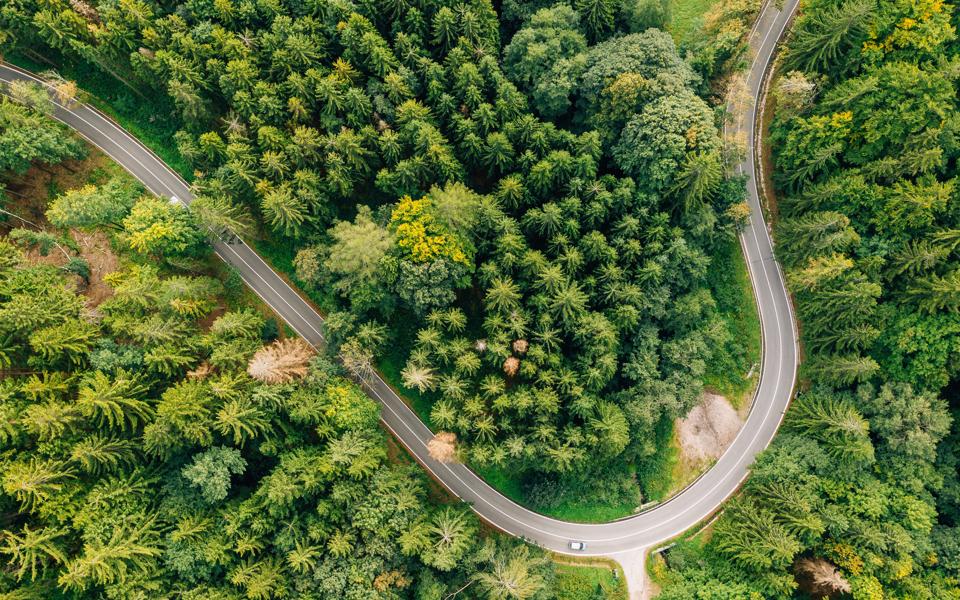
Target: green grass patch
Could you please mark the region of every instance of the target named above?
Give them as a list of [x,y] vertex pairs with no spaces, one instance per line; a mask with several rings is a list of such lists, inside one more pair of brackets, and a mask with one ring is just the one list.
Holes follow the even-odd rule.
[[656,453],[637,463],[637,476],[644,498],[644,502],[663,501],[668,497],[674,486],[674,472],[679,460],[679,450],[676,445],[672,443],[674,429],[672,419],[661,419],[654,430]]
[[[65,78],[74,81],[83,92],[80,98],[113,118],[124,128],[157,154],[168,165],[189,182],[193,177],[193,170],[179,152],[173,140],[173,136],[181,125],[171,102],[165,94],[148,93],[143,97],[137,95],[114,77],[94,66],[86,63],[57,58],[51,61],[57,64],[57,72]],[[4,56],[7,61],[35,73],[41,73],[51,69],[50,65],[37,62],[16,52]]]
[[290,245],[268,238],[258,239],[248,240],[248,242],[265,261],[273,268],[282,273],[295,282],[300,283],[296,281],[295,269],[293,262],[296,255],[296,249]]
[[645,566],[647,572],[652,582],[660,586],[670,585],[672,575],[685,567],[701,564],[710,558],[704,556],[706,545],[712,534],[712,525],[704,527],[698,526],[685,532],[673,541],[672,546],[661,552],[656,552],[649,554]]
[[492,487],[512,500],[519,503],[524,504],[525,500],[519,477],[509,473],[504,469],[496,467],[488,467],[482,468],[472,467],[475,472],[479,475]]
[[420,419],[432,429],[435,430],[430,417],[434,400],[426,394],[421,394],[417,389],[408,389],[402,386],[402,379],[401,372],[406,364],[406,359],[409,349],[407,341],[414,339],[400,334],[401,339],[389,345],[384,354],[377,362],[378,371],[386,382],[398,393],[414,411]]
[[[478,467],[471,465],[472,469],[492,487],[510,499],[539,513],[561,520],[585,523],[600,523],[612,521],[632,514],[637,506],[636,502],[623,501],[597,494],[597,489],[578,485],[569,485],[564,490],[563,496],[555,503],[548,506],[537,506],[531,502],[518,475],[496,466]],[[612,475],[621,480],[633,479],[633,470],[624,465],[622,472],[618,472]]]
[[627,591],[622,576],[615,577],[612,569],[608,567],[594,566],[584,566],[565,564],[556,564],[556,571],[557,575],[556,588],[558,600],[595,600],[600,597],[609,600],[627,600]]
[[679,44],[701,24],[703,16],[717,0],[672,0],[671,5],[671,15],[670,32],[675,42]]
[[[728,343],[716,352],[707,366],[705,383],[708,387],[725,396],[735,408],[739,408],[745,399],[752,391],[757,378],[760,358],[761,337],[760,322],[745,261],[738,240],[731,239],[719,246],[713,256],[713,261],[708,272],[707,282],[716,301],[718,313],[726,324],[730,335]],[[755,372],[748,377],[751,370]]]
[[[632,514],[636,507],[635,503],[623,504],[606,504],[599,502],[591,502],[589,498],[584,498],[584,502],[573,502],[567,501],[551,509],[542,511],[549,516],[566,521],[589,523],[600,523],[612,521]],[[586,496],[592,492],[588,489],[582,489]]]

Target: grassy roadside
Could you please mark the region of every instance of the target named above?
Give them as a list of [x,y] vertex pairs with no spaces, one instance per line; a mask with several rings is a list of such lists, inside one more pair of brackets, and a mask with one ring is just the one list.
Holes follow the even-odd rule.
[[670,32],[676,43],[679,43],[687,37],[700,23],[703,16],[707,11],[717,0],[671,0],[671,13]]
[[731,239],[719,245],[708,273],[708,284],[717,303],[717,312],[726,325],[731,337],[724,352],[718,352],[708,364],[704,383],[710,389],[726,397],[736,409],[748,401],[757,380],[761,349],[760,321],[745,260],[737,239]]
[[[637,506],[634,502],[616,503],[600,501],[589,495],[589,490],[585,491],[583,496],[572,498],[565,498],[553,506],[533,508],[522,487],[520,478],[502,469],[494,467],[479,468],[472,467],[478,475],[492,487],[515,502],[547,516],[566,521],[586,523],[599,523],[612,521],[632,514]],[[629,478],[635,476],[631,467],[625,467],[622,477]]]
[[628,595],[622,571],[619,566],[611,561],[602,559],[585,559],[556,554],[551,554],[557,572],[557,600],[595,600],[600,597],[609,600],[627,600]]
[[695,560],[702,555],[703,549],[713,535],[713,525],[712,521],[700,525],[674,539],[662,552],[649,552],[645,565],[648,578],[656,590],[670,583],[670,562],[674,563]]

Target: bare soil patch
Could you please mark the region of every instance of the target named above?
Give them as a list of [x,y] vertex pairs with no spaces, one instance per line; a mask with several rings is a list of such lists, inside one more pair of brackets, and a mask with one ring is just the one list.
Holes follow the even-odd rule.
[[113,290],[104,280],[104,276],[118,270],[119,264],[118,257],[113,252],[109,238],[102,231],[84,232],[74,230],[70,233],[80,249],[80,256],[88,263],[90,270],[90,279],[89,284],[84,292],[88,299],[88,306],[95,307],[108,298],[113,294]]
[[[118,257],[114,253],[108,236],[100,231],[84,232],[77,230],[71,230],[70,235],[79,249],[79,256],[87,262],[90,270],[89,282],[85,287],[77,276],[77,288],[87,299],[86,304],[88,308],[94,308],[112,295],[114,290],[104,281],[104,276],[117,270],[119,266]],[[52,249],[47,256],[41,256],[37,250],[31,250],[25,253],[26,260],[35,264],[46,264],[59,267],[64,266],[68,260],[64,254],[56,249]]]
[[680,448],[680,462],[698,472],[707,464],[717,459],[734,439],[743,423],[742,418],[725,397],[713,393],[705,392],[701,403],[692,409],[686,417],[676,421],[676,433]]
[[[68,190],[80,187],[89,183],[98,184],[104,183],[111,175],[121,171],[109,158],[98,150],[89,146],[89,156],[80,160],[67,160],[55,165],[34,166],[22,175],[13,178],[7,185],[7,194],[12,198],[11,206],[8,210],[14,211],[21,217],[39,225],[46,225],[45,212],[50,201],[58,195]],[[15,219],[10,219],[6,227],[18,227],[23,225]]]

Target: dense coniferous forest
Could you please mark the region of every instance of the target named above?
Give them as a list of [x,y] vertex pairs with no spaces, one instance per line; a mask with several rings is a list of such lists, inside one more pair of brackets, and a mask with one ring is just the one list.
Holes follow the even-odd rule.
[[[213,260],[198,220],[185,208],[148,195],[124,173],[63,192],[52,200],[41,225],[8,210],[10,231],[0,241],[0,369],[0,597],[7,599],[74,598],[156,599],[381,598],[440,599],[469,585],[479,597],[555,598],[557,583],[552,562],[540,551],[483,529],[468,508],[431,493],[424,475],[412,461],[400,459],[378,424],[379,406],[347,378],[341,367],[295,338],[278,339],[277,323],[243,295],[243,283]],[[5,176],[17,183],[30,165],[51,172],[63,160],[84,158],[86,147],[45,116],[46,91],[26,86],[13,91],[26,105],[0,100]],[[109,240],[96,257],[83,251],[68,230]],[[98,274],[90,262],[117,254],[116,270]]]
[[[37,48],[95,65],[122,81],[169,95],[182,128],[175,134],[177,149],[192,164],[205,225],[266,232],[265,248],[291,253],[296,279],[328,309],[329,349],[359,375],[383,358],[398,366],[395,383],[423,397],[431,426],[457,435],[459,456],[476,467],[501,469],[524,478],[534,497],[600,477],[624,502],[641,503],[641,492],[623,468],[653,455],[655,427],[685,414],[699,400],[708,363],[735,345],[704,282],[715,246],[731,242],[734,227],[724,212],[742,199],[742,183],[723,176],[728,153],[717,132],[721,114],[697,94],[709,93],[708,78],[737,52],[739,36],[684,60],[664,28],[667,11],[659,2],[598,0],[552,5],[511,4],[500,21],[490,2],[275,2],[249,1],[167,3],[9,3],[0,14],[11,46],[35,54]],[[743,3],[712,20],[740,32],[756,5]]]
[[[659,431],[699,402],[711,365],[747,372],[742,344],[718,309],[709,269],[729,250],[744,212],[742,180],[727,175],[743,150],[722,137],[724,77],[739,64],[757,1],[720,2],[679,48],[668,32],[670,4],[661,0],[504,1],[390,0],[10,0],[0,7],[0,48],[23,60],[94,76],[164,114],[140,125],[177,132],[157,141],[191,180],[198,198],[189,211],[147,194],[120,174],[53,194],[39,224],[9,216],[0,250],[0,509],[0,598],[134,598],[564,598],[555,566],[539,551],[486,530],[464,506],[445,503],[378,428],[378,408],[351,381],[380,366],[435,430],[455,434],[457,459],[520,480],[527,502],[543,508],[582,490],[631,507],[645,500],[632,472],[662,449]],[[777,439],[715,525],[652,561],[664,598],[960,598],[960,445],[956,425],[960,327],[957,95],[960,59],[955,8],[938,0],[809,0],[792,28],[773,88],[772,146],[777,250],[795,299],[805,355],[800,392]],[[328,347],[322,356],[281,330],[211,257],[204,230],[248,237],[325,310]],[[19,85],[0,104],[0,174],[7,180],[85,158],[87,147],[50,120],[46,91]],[[92,269],[75,242],[75,232],[98,232],[118,257],[101,297],[91,302]],[[53,78],[64,103],[78,93],[69,80]]]
[[805,5],[786,46],[773,92],[776,116],[770,128],[778,193],[777,251],[796,301],[806,356],[800,391],[773,446],[758,461],[742,495],[732,501],[705,545],[700,537],[669,552],[664,598],[827,597],[940,599],[960,597],[960,510],[958,418],[958,244],[957,135],[960,130],[957,93],[960,58],[955,7],[939,2],[876,2],[816,0]]
[[[572,481],[609,474],[611,494],[639,504],[641,492],[622,467],[654,453],[653,427],[683,414],[698,400],[707,363],[733,345],[705,282],[713,249],[734,239],[727,207],[740,201],[743,183],[723,177],[728,153],[717,134],[721,115],[704,100],[710,76],[741,49],[736,35],[720,52],[695,48],[685,62],[664,27],[669,14],[662,2],[512,5],[500,21],[490,3],[209,2],[7,2],[0,10],[2,43],[17,56],[84,72],[130,92],[149,106],[168,107],[177,134],[163,141],[189,162],[197,199],[188,211],[149,196],[122,176],[57,193],[38,223],[13,221],[3,249],[3,451],[1,591],[14,597],[207,598],[446,598],[459,593],[486,598],[604,598],[607,591],[558,574],[542,553],[484,530],[464,506],[438,504],[418,470],[393,455],[376,425],[378,408],[344,377],[360,377],[381,359],[398,361],[398,382],[427,400],[431,425],[457,434],[460,459],[528,476],[535,495],[563,494]],[[203,230],[251,236],[269,253],[288,253],[293,276],[330,311],[324,357],[281,333],[239,294],[239,281],[212,268]],[[84,156],[84,146],[43,116],[52,109],[43,89],[19,85],[3,103],[4,169],[12,176]],[[120,260],[99,303],[84,302],[92,276],[69,231],[105,234]],[[713,20],[743,28],[756,5],[743,4]],[[60,102],[70,102],[78,90],[51,72]]]

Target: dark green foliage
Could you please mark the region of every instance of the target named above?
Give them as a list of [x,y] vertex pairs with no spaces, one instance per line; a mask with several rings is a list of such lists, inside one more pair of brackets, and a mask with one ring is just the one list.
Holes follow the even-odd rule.
[[[378,352],[367,336],[372,321],[388,324],[390,331],[374,336],[379,347],[400,329],[420,331],[407,353],[403,379],[429,397],[436,426],[457,431],[473,463],[567,474],[594,460],[603,464],[646,457],[654,450],[648,439],[656,423],[682,414],[698,400],[707,362],[728,337],[704,282],[721,212],[743,191],[724,185],[716,117],[693,91],[699,79],[680,57],[669,34],[645,26],[664,23],[663,5],[586,0],[550,8],[531,6],[530,17],[506,45],[503,70],[498,17],[487,0],[417,6],[393,2],[259,8],[195,3],[144,8],[138,18],[109,5],[97,10],[100,27],[77,28],[83,10],[58,0],[54,11],[21,3],[5,13],[21,45],[48,45],[70,60],[93,64],[117,79],[168,96],[183,127],[171,140],[196,170],[197,210],[190,212],[148,197],[136,202],[105,189],[59,199],[52,214],[60,226],[118,225],[127,244],[152,261],[194,269],[204,247],[202,231],[250,233],[251,212],[279,243],[299,249],[294,263],[299,281],[332,302],[331,349],[360,365]],[[143,368],[170,379],[194,368],[204,349],[182,342],[188,332],[170,326],[171,313],[206,316],[213,308],[191,284],[174,304],[143,291],[154,276],[144,269],[123,281],[145,297],[138,320],[117,320],[111,300],[106,320],[144,348]],[[149,452],[164,459],[210,437],[181,419],[159,416],[145,436]],[[214,369],[237,368],[253,351],[253,340],[230,340],[208,356]],[[195,385],[168,388],[159,404],[214,410]],[[90,339],[80,345],[106,367],[136,364],[137,356]],[[572,117],[575,130],[539,119],[529,111],[530,100],[543,115]],[[48,360],[67,361],[75,354],[50,347]]]
[[81,313],[81,299],[57,269],[29,265],[13,254],[0,270],[0,315],[27,315],[30,319],[2,319],[7,364],[29,369],[4,379],[0,388],[0,503],[5,515],[0,532],[0,593],[18,597],[111,598],[264,598],[290,594],[314,598],[412,597],[412,589],[431,589],[442,598],[469,583],[492,591],[522,580],[527,598],[553,599],[553,570],[543,554],[514,542],[477,542],[477,520],[466,507],[433,507],[426,501],[426,480],[411,467],[388,463],[384,435],[378,427],[378,407],[323,357],[313,359],[307,376],[293,384],[263,384],[246,373],[248,359],[260,346],[265,320],[250,308],[227,311],[203,324],[202,319],[221,303],[221,286],[212,278],[167,274],[154,267],[134,264],[109,278],[115,294],[99,306],[100,320],[88,324]]
[[871,0],[848,0],[844,2],[822,2],[817,8],[804,14],[798,22],[793,33],[785,64],[785,68],[811,72],[841,72],[854,68],[857,63],[857,56],[851,56],[852,51],[857,51],[865,40],[868,28],[867,24],[875,17],[875,3]]
[[[667,4],[657,1],[576,0],[567,5],[505,2],[501,24],[491,2],[127,3],[16,0],[0,11],[5,44],[93,68],[103,78],[165,99],[183,129],[171,139],[197,174],[195,214],[118,189],[58,200],[50,220],[62,227],[112,226],[142,257],[110,279],[116,291],[91,321],[56,269],[22,268],[7,249],[0,289],[0,365],[29,369],[2,387],[3,514],[17,514],[0,547],[14,564],[0,576],[1,591],[61,590],[73,596],[219,598],[447,598],[460,590],[477,597],[549,598],[553,573],[529,548],[477,542],[477,523],[462,507],[429,507],[424,483],[411,469],[388,464],[373,405],[321,358],[298,385],[261,383],[244,370],[263,339],[275,337],[260,317],[235,305],[222,315],[218,279],[168,274],[170,265],[197,267],[205,246],[200,226],[249,234],[260,223],[329,313],[330,349],[355,368],[387,347],[399,382],[416,392],[434,428],[456,432],[469,463],[523,476],[525,495],[541,508],[571,502],[570,490],[600,485],[611,503],[640,503],[631,464],[655,497],[671,422],[698,401],[711,359],[730,339],[706,284],[726,209],[742,200],[743,186],[726,178],[717,115],[700,97],[715,76],[739,62],[755,2],[725,2],[678,51],[666,32]],[[717,525],[700,561],[688,556],[665,591],[667,598],[786,597],[803,594],[805,561],[826,561],[832,594],[921,599],[956,598],[956,443],[947,441],[949,419],[938,393],[956,387],[958,283],[956,44],[949,5],[935,2],[817,0],[805,6],[785,59],[804,87],[773,125],[777,184],[786,194],[776,236],[802,325],[806,376],[816,385],[797,400],[780,437]],[[9,168],[68,157],[70,145],[51,130]],[[53,233],[18,236],[50,249]],[[37,111],[12,107],[12,119]]]
[[[661,97],[648,104],[627,123],[613,152],[618,165],[626,172],[642,180],[644,189],[654,193],[672,192],[686,198],[677,203],[681,211],[692,210],[690,205],[699,203],[719,184],[719,154],[721,145],[713,123],[713,115],[708,106],[690,92],[683,95]],[[707,168],[713,170],[708,174],[697,173],[696,169],[704,168],[696,164],[705,160]]]
[[67,159],[79,159],[86,155],[86,147],[68,131],[66,127],[47,118],[41,110],[19,104],[5,96],[0,99],[0,172],[23,174],[34,163],[52,165]]
[[[808,70],[810,82],[819,72],[834,77],[813,106],[788,112],[774,124],[779,175],[790,196],[782,202],[786,215],[778,231],[780,256],[792,269],[788,276],[798,297],[807,345],[814,353],[809,372],[843,385],[880,375],[925,389],[940,390],[952,380],[956,272],[953,268],[955,216],[947,207],[954,195],[955,159],[958,149],[951,140],[956,100],[954,84],[942,69],[931,68],[924,60],[935,46],[946,59],[957,51],[946,43],[955,35],[945,23],[945,6],[937,4],[924,9],[900,3],[816,3],[799,21],[787,53],[793,67]],[[896,29],[893,21],[918,22],[917,29]],[[811,41],[829,34],[831,42]],[[848,56],[856,47],[859,58]]]
[[794,295],[806,353],[801,373],[811,386],[795,399],[774,446],[761,455],[741,495],[720,519],[707,546],[679,561],[666,586],[666,598],[760,597],[957,598],[956,546],[958,461],[956,424],[946,403],[957,403],[957,213],[951,207],[956,200],[956,77],[938,65],[955,64],[958,54],[953,24],[954,6],[938,3],[827,1],[806,4],[787,45],[786,68],[804,70],[782,78],[778,98],[786,100],[772,127],[781,215],[776,231],[777,252]]
[[622,18],[628,32],[641,32],[651,28],[666,30],[671,22],[672,10],[672,2],[665,0],[635,0],[624,3]]
[[586,39],[579,29],[580,15],[569,6],[562,3],[549,8],[541,10],[533,14],[526,26],[517,32],[504,49],[504,70],[507,76],[525,91],[533,90],[549,72],[552,66],[556,61],[570,58],[585,50],[587,45]]

